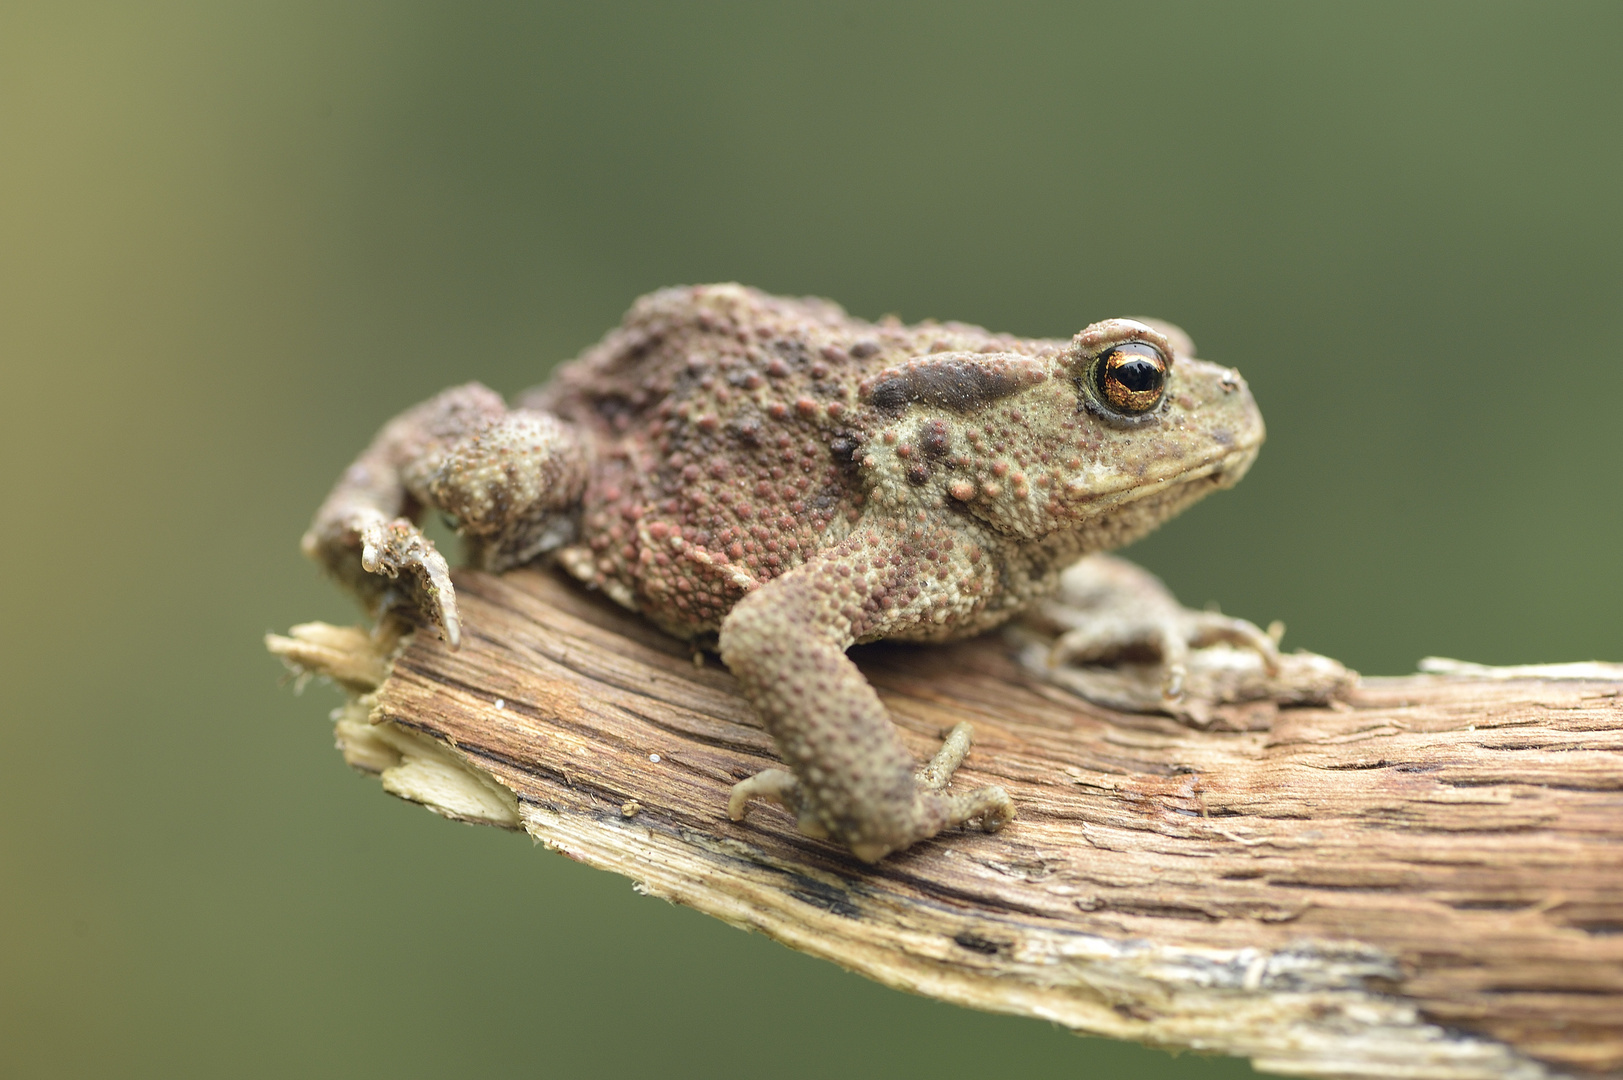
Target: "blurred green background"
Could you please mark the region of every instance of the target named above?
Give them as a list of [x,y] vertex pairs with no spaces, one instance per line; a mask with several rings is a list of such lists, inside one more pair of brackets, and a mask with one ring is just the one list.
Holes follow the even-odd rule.
[[13,3],[0,6],[0,478],[4,491],[0,748],[0,1071],[7,1076],[716,1076],[1243,1076],[1244,1062],[1164,1054],[910,998],[653,899],[510,835],[448,824],[348,772],[330,745],[328,689],[293,696],[259,636],[314,617],[351,622],[356,613],[298,554],[297,538],[332,479],[385,418],[450,383],[474,378],[516,392],[599,336],[641,291],[720,278],[836,298],[861,316],[950,317],[1023,333],[1065,336],[1100,316],[1152,313],[1188,327],[1207,357],[1241,367],[1264,408],[1271,438],[1250,478],[1183,517],[1136,549],[1188,601],[1290,626],[1288,639],[1376,673],[1407,672],[1426,653],[1497,663],[1622,658],[1623,8],[1616,4],[603,5],[283,3]]

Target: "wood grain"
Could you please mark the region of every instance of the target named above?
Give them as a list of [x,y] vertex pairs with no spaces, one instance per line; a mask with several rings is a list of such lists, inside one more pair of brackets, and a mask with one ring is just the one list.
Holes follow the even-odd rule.
[[[731,784],[777,762],[770,740],[713,656],[697,668],[691,650],[609,604],[541,571],[497,576],[458,574],[467,638],[456,653],[426,632],[406,638],[380,688],[358,699],[338,732],[351,763],[382,774],[387,787],[449,815],[522,828],[575,858],[627,874],[642,887],[899,987],[980,1008],[1044,1016],[1081,1031],[1248,1056],[1261,1068],[1306,1076],[1623,1076],[1623,685],[1613,680],[1422,676],[1365,680],[1345,705],[1280,710],[1264,730],[1196,731],[1163,717],[1110,712],[1027,676],[996,636],[945,647],[870,646],[853,652],[921,759],[957,721],[973,722],[977,741],[955,785],[1005,784],[1021,813],[1002,833],[952,832],[868,868],[833,846],[798,835],[786,814],[759,805],[739,824],[723,813]],[[305,632],[272,649],[316,672],[359,639],[327,636],[301,653]],[[369,662],[350,658],[341,669],[352,688]],[[474,784],[457,795],[458,769]]]

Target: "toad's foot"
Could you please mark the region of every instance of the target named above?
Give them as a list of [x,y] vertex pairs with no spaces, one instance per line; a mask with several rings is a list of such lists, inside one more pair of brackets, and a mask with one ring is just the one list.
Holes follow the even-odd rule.
[[391,521],[374,521],[360,528],[361,566],[367,573],[399,581],[403,572],[409,576],[401,584],[409,599],[441,633],[452,649],[460,644],[460,624],[454,591],[446,561],[426,536],[408,520],[402,518]]
[[[941,794],[970,748],[973,732],[972,725],[963,722],[954,727],[935,756],[914,774],[920,801],[929,804],[928,816],[939,822],[940,830],[975,821],[985,832],[996,832],[1015,816],[1014,803],[1003,787],[994,784],[959,794]],[[801,833],[819,839],[829,839],[831,834],[811,804],[799,780],[792,773],[779,769],[768,769],[734,785],[728,803],[728,816],[736,822],[744,818],[752,798],[777,804],[796,817]],[[881,851],[870,859],[854,846],[859,856],[872,861],[886,853]]]
[[825,840],[830,835],[806,799],[804,788],[793,774],[785,770],[773,768],[765,770],[735,784],[731,790],[728,805],[728,817],[734,821],[741,821],[746,816],[750,800],[757,799],[778,805],[796,817],[799,830],[806,835]]
[[414,523],[425,510],[439,510],[463,539],[476,566],[497,573],[568,543],[574,534],[576,509],[589,472],[589,452],[575,428],[544,412],[508,411],[500,395],[475,383],[449,389],[390,421],[339,479],[304,536],[302,549],[377,615],[401,603],[416,606],[454,648],[460,640],[458,611],[446,561]]
[[1128,562],[1104,555],[1083,559],[1064,573],[1058,595],[1037,605],[1009,630],[1028,669],[1093,701],[1129,711],[1163,712],[1202,726],[1212,723],[1214,706],[1247,702],[1278,704],[1322,703],[1347,693],[1357,676],[1332,659],[1309,653],[1280,654],[1277,647],[1278,625],[1267,633],[1248,621],[1182,607],[1154,576]]
[[[939,796],[945,801],[948,818],[945,828],[976,821],[986,833],[996,832],[1015,817],[1016,811],[1012,800],[1002,785],[989,785],[966,792]],[[959,723],[949,733],[941,747],[928,763],[914,775],[923,792],[942,793],[967,754],[972,742],[974,728],[968,723]]]

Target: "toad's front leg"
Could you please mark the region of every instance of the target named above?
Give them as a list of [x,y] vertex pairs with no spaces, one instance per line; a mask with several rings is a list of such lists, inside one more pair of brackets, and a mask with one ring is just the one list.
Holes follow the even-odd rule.
[[508,411],[500,395],[475,383],[453,388],[391,420],[340,478],[302,540],[305,554],[323,565],[376,615],[401,600],[419,607],[453,647],[459,640],[459,618],[446,560],[415,524],[424,507],[441,510],[467,542],[476,564],[497,571],[524,561],[569,539],[574,507],[586,482],[586,451],[578,432],[548,414],[526,410]]
[[1131,711],[1162,711],[1202,726],[1210,720],[1214,705],[1239,702],[1320,703],[1345,695],[1357,678],[1336,661],[1309,653],[1280,654],[1274,635],[1244,620],[1183,607],[1154,575],[1123,559],[1093,554],[1064,571],[1057,594],[1034,604],[1010,630],[1029,668],[1095,702]]
[[797,815],[802,832],[839,840],[868,862],[974,818],[988,831],[995,831],[1014,815],[1013,803],[998,785],[950,795],[942,790],[969,746],[969,725],[959,725],[933,760],[921,770],[898,737],[875,691],[844,652],[857,638],[872,635],[881,605],[870,602],[879,590],[897,586],[872,561],[876,544],[871,537],[857,537],[754,591],[734,606],[719,631],[721,655],[762,717],[793,773],[770,769],[735,786],[728,813],[737,821],[753,796],[778,802]]

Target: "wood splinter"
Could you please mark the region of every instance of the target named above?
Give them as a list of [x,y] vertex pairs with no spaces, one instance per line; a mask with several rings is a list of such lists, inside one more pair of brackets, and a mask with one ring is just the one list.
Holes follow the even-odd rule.
[[1623,1076],[1623,665],[1594,664],[1498,669],[1434,659],[1420,676],[1363,680],[1345,704],[1282,709],[1264,725],[1251,713],[1198,730],[1165,717],[1107,711],[1026,675],[999,637],[936,647],[860,647],[853,654],[921,761],[958,722],[974,724],[975,743],[954,785],[1003,784],[1020,813],[1002,832],[951,831],[872,866],[798,832],[786,813],[760,806],[736,824],[725,813],[731,785],[777,763],[771,741],[720,666],[695,667],[689,647],[542,571],[505,574],[457,573],[467,632],[455,653],[434,637],[306,624],[266,645],[300,672],[331,677],[351,695],[337,722],[338,745],[352,766],[379,775],[386,790],[455,819],[522,830],[577,860],[630,877],[641,891],[681,903],[896,987],[970,1007],[1041,1017],[1083,1033],[1248,1057],[1261,1070],[1307,1076],[1454,1078]]

